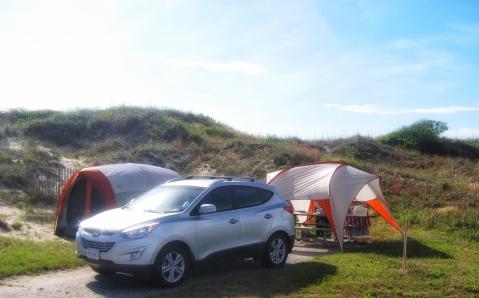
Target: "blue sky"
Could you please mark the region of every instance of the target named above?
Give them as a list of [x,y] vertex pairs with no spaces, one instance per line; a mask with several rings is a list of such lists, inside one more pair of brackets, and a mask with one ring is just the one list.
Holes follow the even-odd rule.
[[33,109],[44,108],[70,110],[81,107],[105,107],[122,104],[172,108],[206,114],[239,130],[262,135],[297,136],[304,138],[326,138],[358,134],[375,136],[421,119],[443,120],[449,124],[451,137],[479,137],[479,1],[226,1],[0,1],[0,109],[22,108]]

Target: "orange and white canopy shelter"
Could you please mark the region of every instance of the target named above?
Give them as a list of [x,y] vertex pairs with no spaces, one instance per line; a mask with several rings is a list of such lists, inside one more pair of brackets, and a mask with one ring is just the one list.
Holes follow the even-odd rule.
[[[401,229],[395,221],[379,186],[379,177],[357,169],[346,164],[329,162],[318,163],[298,166],[268,173],[266,182],[276,187],[279,192],[286,200],[290,200],[293,206],[296,211],[306,211],[313,212],[317,204],[322,208],[342,249],[343,243],[343,237],[344,225],[349,208],[351,204],[354,200],[366,203],[380,215],[394,228],[399,232],[402,233]],[[300,217],[299,220],[304,220],[306,217]]]
[[77,172],[69,178],[65,185],[57,203],[55,227],[54,233],[58,236],[69,237],[74,237],[78,227],[79,222],[83,219],[94,215],[105,210],[123,206],[133,198],[164,182],[181,177],[176,171],[150,165],[129,163],[122,164],[114,164],[85,168]]

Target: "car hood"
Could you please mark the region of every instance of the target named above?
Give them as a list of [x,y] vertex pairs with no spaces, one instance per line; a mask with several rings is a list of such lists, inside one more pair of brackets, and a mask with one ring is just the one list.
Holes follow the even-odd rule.
[[81,228],[90,228],[115,231],[124,229],[134,225],[139,224],[150,221],[154,221],[159,219],[163,217],[174,216],[178,213],[173,214],[169,213],[167,214],[163,214],[151,212],[138,211],[127,209],[118,208],[103,212],[85,220],[81,222]]

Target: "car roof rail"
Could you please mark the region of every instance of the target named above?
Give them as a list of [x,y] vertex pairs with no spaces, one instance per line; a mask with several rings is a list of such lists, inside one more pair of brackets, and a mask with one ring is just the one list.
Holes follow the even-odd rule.
[[253,178],[247,177],[237,177],[233,176],[235,177],[228,177],[231,179],[229,179],[230,181],[233,180],[247,181],[250,182],[257,182],[257,180]]
[[244,177],[226,176],[188,176],[180,178],[179,178],[176,180],[173,181],[181,180],[198,179],[221,179],[231,181],[238,180],[252,182],[256,182],[256,179],[248,177]]

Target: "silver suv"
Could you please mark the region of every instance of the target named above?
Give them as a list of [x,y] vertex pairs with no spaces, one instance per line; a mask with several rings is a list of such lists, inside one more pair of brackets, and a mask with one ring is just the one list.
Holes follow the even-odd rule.
[[213,259],[252,258],[260,260],[265,266],[278,267],[284,264],[294,244],[294,221],[291,205],[280,196],[273,186],[248,178],[216,177],[188,177],[163,184],[136,198],[124,207],[104,212],[81,222],[76,237],[76,249],[78,257],[85,259],[95,271],[101,274],[111,274],[116,272],[137,273],[149,273],[165,286],[173,287],[182,283],[196,262]]

